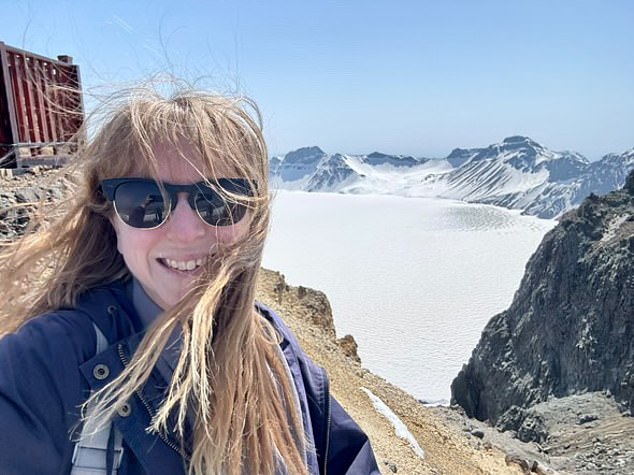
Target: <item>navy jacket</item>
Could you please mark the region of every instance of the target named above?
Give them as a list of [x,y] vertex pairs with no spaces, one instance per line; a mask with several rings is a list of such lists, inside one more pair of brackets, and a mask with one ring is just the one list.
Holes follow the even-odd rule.
[[[88,292],[75,309],[61,310],[32,319],[15,334],[8,335],[0,340],[0,475],[28,474],[57,475],[70,473],[74,444],[72,437],[77,434],[80,419],[79,408],[93,390],[100,388],[118,376],[131,358],[143,335],[135,312],[123,285],[116,284]],[[311,474],[379,474],[378,468],[367,436],[329,393],[328,380],[323,369],[314,364],[301,349],[293,335],[274,312],[264,306],[259,306],[259,310],[283,336],[282,349],[294,379],[307,432],[313,434],[315,450],[309,453],[308,462]],[[118,475],[185,475],[187,453],[181,454],[179,442],[163,434],[148,434],[145,430],[162,399],[167,383],[156,368],[142,390],[129,403],[129,407],[116,416],[114,424],[124,437],[124,455]],[[101,329],[111,346],[95,356],[96,338],[93,322]]]

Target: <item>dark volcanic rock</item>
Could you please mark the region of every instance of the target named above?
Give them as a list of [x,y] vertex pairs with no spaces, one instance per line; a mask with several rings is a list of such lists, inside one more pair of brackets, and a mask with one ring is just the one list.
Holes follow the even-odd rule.
[[22,234],[28,226],[33,208],[36,204],[42,201],[48,201],[61,200],[70,190],[69,183],[64,176],[55,174],[56,168],[38,166],[31,169],[23,169],[14,171],[10,176],[0,176],[0,240],[12,240]]
[[469,361],[452,383],[452,401],[463,407],[467,415],[522,432],[527,439],[540,439],[544,437],[539,418],[528,417],[524,409],[546,400],[593,391],[609,391],[624,409],[632,410],[634,402],[634,199],[633,172],[623,189],[602,197],[590,196],[579,208],[564,215],[559,225],[546,235],[540,246],[527,265],[526,273],[509,309],[493,317],[486,327]]

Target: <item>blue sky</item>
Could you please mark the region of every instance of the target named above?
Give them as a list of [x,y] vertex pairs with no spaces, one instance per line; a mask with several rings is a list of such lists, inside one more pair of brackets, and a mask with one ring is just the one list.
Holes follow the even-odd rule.
[[0,0],[3,19],[0,41],[46,56],[69,55],[80,65],[84,88],[90,92],[147,77],[163,70],[224,92],[236,91],[252,96],[261,108],[270,152],[278,155],[303,146],[318,145],[330,153],[368,153],[374,151],[429,157],[445,157],[453,148],[485,146],[516,134],[527,135],[553,150],[575,150],[592,159],[634,147],[634,2],[629,0],[423,1],[312,1],[116,0],[104,1]]

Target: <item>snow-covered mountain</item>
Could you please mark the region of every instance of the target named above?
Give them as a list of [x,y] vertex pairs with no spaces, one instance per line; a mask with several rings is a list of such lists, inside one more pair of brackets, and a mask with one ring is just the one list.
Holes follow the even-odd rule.
[[275,172],[280,178],[282,182],[288,183],[299,182],[308,178],[314,173],[318,165],[323,161],[327,161],[330,157],[318,147],[309,147],[301,148],[295,151],[290,152],[284,156],[282,160],[277,157],[273,157],[280,161],[275,162]]
[[[561,192],[555,194],[552,189],[550,196],[543,196],[543,188],[551,183],[564,184],[577,177],[589,166],[589,161],[579,154],[570,152],[553,152],[527,137],[515,136],[504,139],[501,143],[482,148],[467,150],[463,155],[469,157],[461,165],[443,176],[436,178],[446,185],[446,189],[438,195],[442,197],[498,205],[513,209],[525,210],[539,202],[538,209],[531,213],[544,217],[553,217],[575,205],[561,200]],[[564,186],[562,191],[568,187]]]
[[634,169],[634,149],[619,155],[610,154],[592,163],[578,153],[551,151],[528,137],[514,136],[484,148],[454,149],[444,160],[392,155],[376,152],[366,155],[327,154],[318,147],[308,147],[291,152],[284,157],[273,157],[270,162],[271,178],[274,185],[280,188],[349,193],[374,193],[447,198],[498,205],[546,218],[553,218],[576,206],[590,193],[604,194],[622,186],[629,170]]

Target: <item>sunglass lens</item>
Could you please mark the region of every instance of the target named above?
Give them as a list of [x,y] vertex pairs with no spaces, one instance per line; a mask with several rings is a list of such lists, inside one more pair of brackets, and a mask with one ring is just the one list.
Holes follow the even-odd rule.
[[125,223],[136,228],[155,228],[164,222],[167,217],[165,202],[157,185],[153,183],[130,182],[121,184],[116,188],[114,203],[116,212]]
[[200,188],[195,198],[195,206],[203,220],[209,224],[215,226],[229,226],[238,222],[244,218],[247,210],[246,204],[237,202],[231,198],[231,195],[244,196],[252,196],[252,192],[249,184],[245,179],[234,179],[222,178],[218,180],[217,185],[222,191],[207,187]]
[[228,202],[220,195],[213,190],[208,192],[196,194],[195,205],[197,210],[202,219],[209,224],[215,226],[228,226],[238,222],[243,218],[246,212],[246,207],[241,204]]

